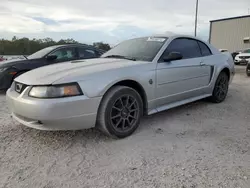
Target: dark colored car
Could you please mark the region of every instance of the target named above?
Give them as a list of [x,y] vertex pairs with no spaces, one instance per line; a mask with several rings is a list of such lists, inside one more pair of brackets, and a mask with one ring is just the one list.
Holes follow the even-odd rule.
[[24,57],[27,59],[17,60],[18,59],[6,61],[0,63],[0,90],[4,90],[9,88],[15,78],[24,73],[30,70],[44,66],[52,64],[65,62],[73,60],[85,59],[96,58],[100,57],[104,52],[104,51],[97,49],[92,46],[85,45],[81,44],[68,44],[64,45],[60,45],[48,47],[36,52],[30,56]]

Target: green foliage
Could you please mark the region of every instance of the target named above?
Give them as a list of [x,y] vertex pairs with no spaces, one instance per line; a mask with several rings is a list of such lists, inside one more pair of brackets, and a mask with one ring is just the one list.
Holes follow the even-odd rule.
[[111,48],[109,44],[101,42],[96,42],[92,44],[94,45],[93,46],[99,49],[106,51],[110,50]]
[[[50,38],[40,39],[34,39],[22,38],[18,39],[15,35],[11,40],[0,39],[0,55],[29,55],[37,51],[46,47],[56,45],[66,44],[79,43],[73,39],[68,39],[64,40],[62,39],[58,41],[57,42]],[[109,44],[107,44],[100,42],[99,42],[92,44],[96,47],[103,50],[107,50],[111,48],[110,47]]]

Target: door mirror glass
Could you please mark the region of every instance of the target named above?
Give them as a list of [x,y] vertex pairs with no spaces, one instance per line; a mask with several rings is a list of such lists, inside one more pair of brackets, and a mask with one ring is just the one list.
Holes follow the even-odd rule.
[[49,55],[45,58],[49,61],[52,61],[57,59],[57,55]]
[[182,54],[178,52],[172,52],[170,53],[166,56],[163,58],[164,62],[168,62],[176,60],[179,60],[183,58]]

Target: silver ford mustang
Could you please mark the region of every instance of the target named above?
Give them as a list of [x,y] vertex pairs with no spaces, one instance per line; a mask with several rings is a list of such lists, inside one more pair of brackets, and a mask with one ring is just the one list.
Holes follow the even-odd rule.
[[36,69],[26,73],[16,78],[11,87],[7,92],[7,101],[12,112],[12,117],[22,124],[34,128],[44,130],[69,130],[84,129],[96,127],[105,133],[113,137],[122,138],[130,135],[138,128],[142,114],[149,115],[194,101],[204,98],[210,98],[211,102],[219,103],[223,101],[227,95],[229,83],[232,81],[234,73],[234,63],[232,58],[221,53],[211,45],[203,41],[193,37],[180,35],[166,36],[159,36],[143,37],[125,41],[116,46],[101,57],[97,59],[74,61],[61,64],[56,64]]

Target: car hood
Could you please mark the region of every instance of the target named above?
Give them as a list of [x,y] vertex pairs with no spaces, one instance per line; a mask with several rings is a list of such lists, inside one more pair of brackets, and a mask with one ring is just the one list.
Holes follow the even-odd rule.
[[20,63],[25,63],[29,61],[28,59],[21,59],[23,60],[18,59],[14,59],[12,60],[6,60],[1,62],[0,67],[1,68],[10,67]]
[[96,58],[98,59],[81,60],[63,63],[56,64],[35,69],[24,74],[16,78],[15,81],[23,83],[29,85],[47,85],[52,84],[57,81],[63,78],[63,80],[71,80],[78,81],[87,79],[87,76],[93,75],[98,77],[98,73],[104,71],[126,67],[145,63],[149,63],[142,61],[133,61],[121,59],[101,58]]

